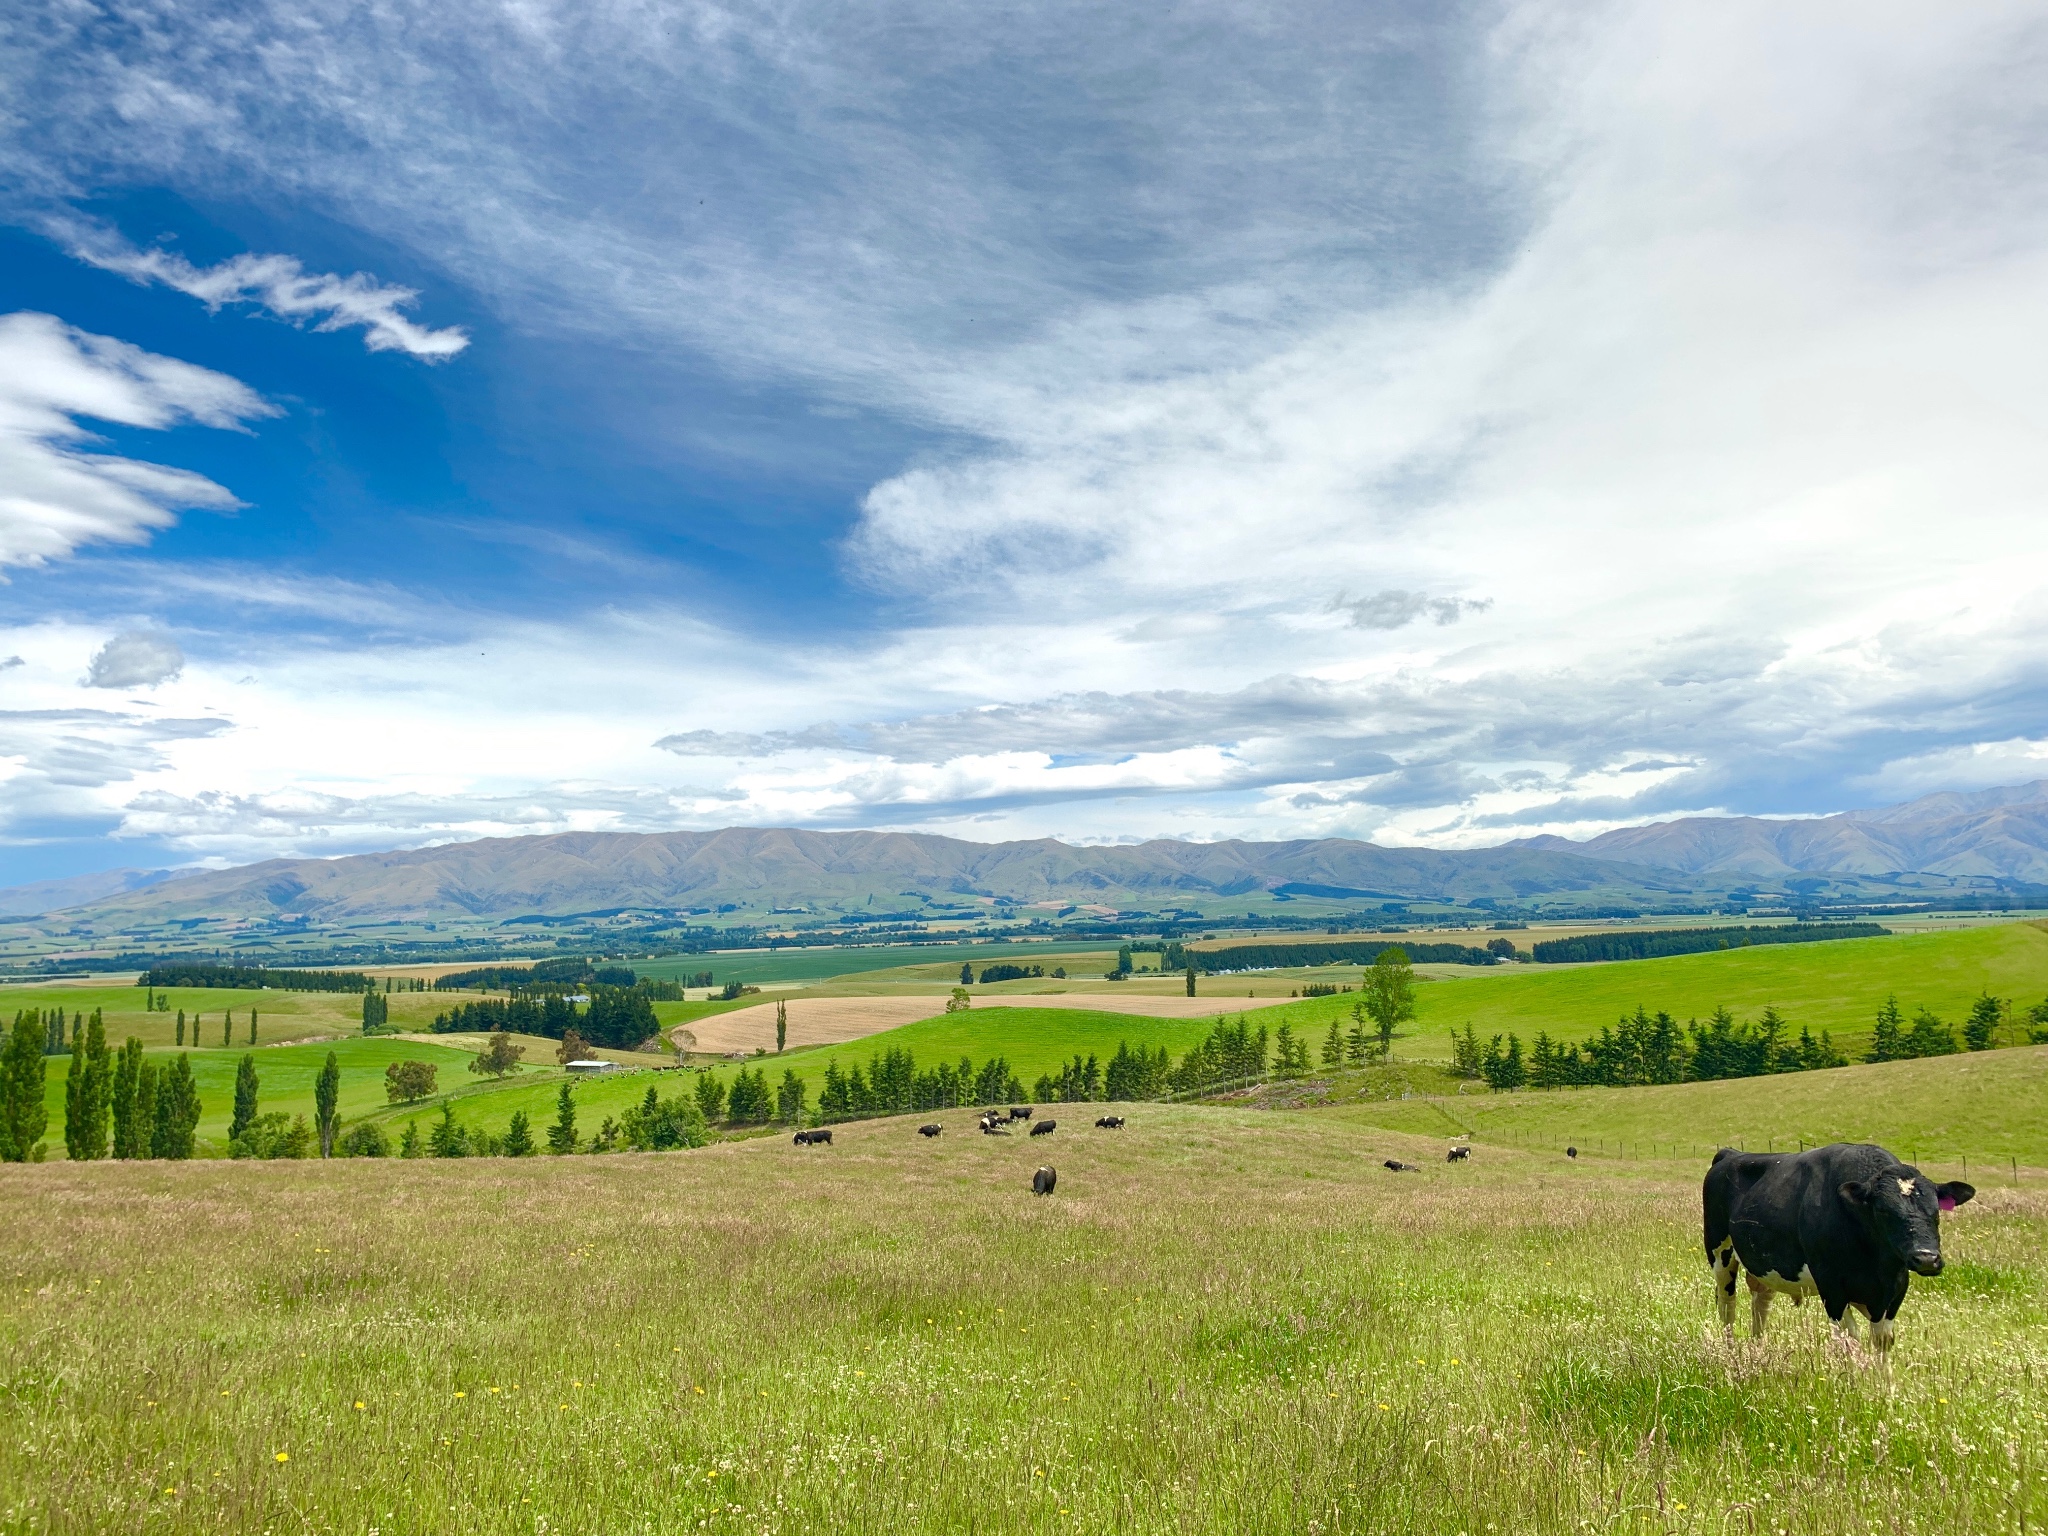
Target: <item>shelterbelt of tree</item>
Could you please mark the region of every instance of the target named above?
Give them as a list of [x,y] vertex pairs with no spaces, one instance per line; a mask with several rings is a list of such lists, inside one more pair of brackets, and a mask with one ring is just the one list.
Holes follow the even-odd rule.
[[1538,942],[1530,952],[1537,963],[1577,963],[1657,958],[1773,944],[1789,944],[1888,936],[1889,930],[1879,924],[1867,922],[1820,923],[1804,922],[1786,926],[1748,926],[1632,931],[1620,930]]
[[1371,964],[1387,949],[1400,948],[1411,962],[1474,965],[1494,965],[1500,957],[1482,948],[1454,943],[1422,943],[1382,940],[1342,940],[1325,943],[1247,943],[1200,949],[1189,947],[1184,954],[1200,970],[1213,973],[1345,964]]
[[373,980],[365,973],[350,971],[274,969],[258,966],[179,961],[166,961],[152,966],[137,977],[137,987],[195,987],[199,988],[270,989],[306,992],[366,992],[374,989]]

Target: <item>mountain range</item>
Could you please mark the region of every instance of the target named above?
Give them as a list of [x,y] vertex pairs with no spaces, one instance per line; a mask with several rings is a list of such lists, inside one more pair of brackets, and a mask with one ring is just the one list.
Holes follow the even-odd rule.
[[284,859],[203,872],[120,871],[0,891],[0,914],[17,917],[62,910],[115,926],[210,919],[253,921],[300,918],[323,923],[585,915],[624,910],[690,911],[799,909],[874,914],[972,902],[1162,908],[1207,906],[1244,895],[1520,904],[1538,900],[1708,902],[1763,884],[1863,900],[1915,890],[1926,896],[1964,886],[2048,885],[2048,780],[2014,788],[1931,795],[1901,806],[1817,818],[1693,817],[1613,831],[1583,842],[1545,835],[1478,850],[1393,849],[1350,839],[1075,846],[1048,839],[987,844],[927,834],[743,828],[654,834],[573,833],[497,839],[329,859]]

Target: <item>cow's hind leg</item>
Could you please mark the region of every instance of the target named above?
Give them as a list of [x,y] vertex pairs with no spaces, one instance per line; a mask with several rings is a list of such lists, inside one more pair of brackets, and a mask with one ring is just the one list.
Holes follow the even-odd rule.
[[1717,1312],[1725,1336],[1732,1339],[1735,1307],[1735,1292],[1740,1263],[1736,1255],[1732,1238],[1725,1238],[1713,1254],[1711,1260],[1713,1271]]
[[1772,1291],[1751,1274],[1746,1278],[1751,1300],[1751,1338],[1760,1338],[1764,1335],[1768,1313],[1772,1297]]

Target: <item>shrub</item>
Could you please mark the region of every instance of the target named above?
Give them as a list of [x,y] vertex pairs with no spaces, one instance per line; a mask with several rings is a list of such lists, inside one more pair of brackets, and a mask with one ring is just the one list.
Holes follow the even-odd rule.
[[255,1116],[242,1134],[231,1139],[229,1145],[230,1156],[237,1159],[292,1159],[311,1157],[313,1146],[312,1130],[303,1115],[293,1116],[281,1110]]
[[392,1155],[392,1145],[383,1128],[374,1122],[362,1121],[350,1127],[337,1139],[338,1155],[345,1157],[388,1157]]

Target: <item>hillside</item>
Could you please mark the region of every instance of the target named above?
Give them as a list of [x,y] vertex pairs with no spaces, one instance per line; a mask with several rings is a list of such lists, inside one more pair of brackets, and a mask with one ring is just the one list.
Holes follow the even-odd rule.
[[1815,819],[1775,820],[1750,817],[1694,817],[1613,831],[1583,842],[1548,835],[1511,845],[1535,851],[1562,852],[1699,876],[1713,875],[1775,881],[1803,874],[1886,876],[1909,873],[2048,884],[2048,779],[2025,785],[1968,793],[1939,793],[1885,809],[1853,811]]
[[714,911],[722,905],[830,907],[884,912],[978,899],[1171,908],[1181,903],[1275,892],[1367,898],[1516,900],[1543,893],[1665,899],[1674,882],[1647,871],[1570,853],[1519,848],[1453,852],[1386,848],[1344,838],[1275,843],[1154,841],[1134,846],[1075,847],[1050,839],[990,844],[922,834],[734,828],[713,832],[650,834],[575,833],[479,841],[407,851],[322,859],[279,860],[189,876],[162,887],[114,894],[85,909],[112,922],[184,918],[432,919],[587,914],[622,909]]

